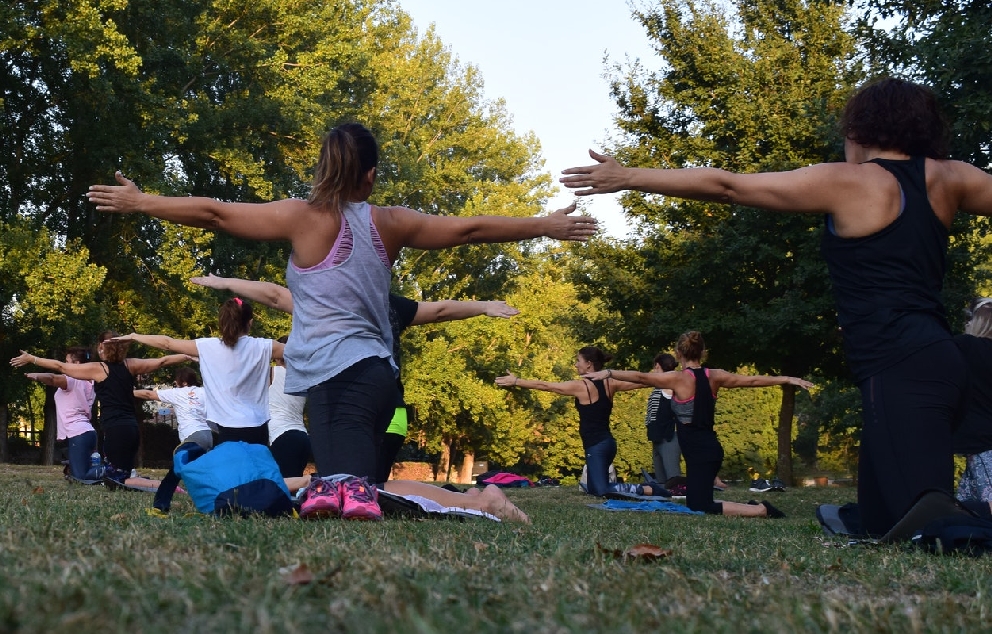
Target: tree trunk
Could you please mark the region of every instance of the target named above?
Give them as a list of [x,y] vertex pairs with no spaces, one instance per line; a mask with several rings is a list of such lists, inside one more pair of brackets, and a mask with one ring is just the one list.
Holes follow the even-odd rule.
[[9,405],[5,402],[0,404],[0,429],[2,429],[2,434],[0,434],[0,462],[6,463],[9,459],[9,448],[8,444],[9,432]]
[[778,433],[778,444],[777,477],[790,486],[792,485],[793,470],[791,438],[795,408],[795,393],[796,387],[792,385],[782,385],[782,399],[779,416]]
[[474,465],[474,452],[470,450],[466,450],[463,454],[463,458],[458,476],[458,483],[465,484],[471,484],[472,480],[472,473]]
[[439,459],[436,480],[447,481],[451,460],[451,456],[452,450],[451,443],[446,440],[442,440],[442,450]]
[[54,398],[56,387],[45,386],[45,393],[44,416],[44,426],[42,435],[41,460],[41,465],[50,465],[54,464],[55,458],[55,447],[57,435],[57,416]]

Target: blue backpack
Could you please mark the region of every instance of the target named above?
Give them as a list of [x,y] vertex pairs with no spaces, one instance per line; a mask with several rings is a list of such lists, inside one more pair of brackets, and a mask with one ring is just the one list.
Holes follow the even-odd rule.
[[174,471],[182,480],[197,509],[202,513],[219,515],[238,514],[244,516],[255,514],[270,516],[292,515],[294,511],[290,495],[279,469],[268,447],[261,445],[242,442],[223,442],[207,453],[197,443],[185,443],[174,452]]

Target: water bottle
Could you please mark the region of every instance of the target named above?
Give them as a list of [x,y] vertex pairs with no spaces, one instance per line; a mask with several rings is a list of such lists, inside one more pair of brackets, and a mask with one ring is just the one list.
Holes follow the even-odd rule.
[[102,462],[100,452],[94,451],[90,457],[90,466],[92,470],[101,466]]

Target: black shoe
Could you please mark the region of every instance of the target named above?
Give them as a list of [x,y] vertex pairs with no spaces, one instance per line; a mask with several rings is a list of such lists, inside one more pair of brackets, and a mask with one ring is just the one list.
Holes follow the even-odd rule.
[[455,486],[449,483],[443,484],[440,488],[450,491],[455,492],[462,493],[462,490]]
[[767,480],[763,479],[759,479],[752,481],[751,485],[748,490],[750,492],[767,492],[772,489],[771,485]]
[[768,518],[778,519],[787,517],[786,515],[767,501],[762,501],[761,503],[766,509]]
[[785,492],[786,486],[783,481],[776,477],[768,481],[769,491],[780,492]]

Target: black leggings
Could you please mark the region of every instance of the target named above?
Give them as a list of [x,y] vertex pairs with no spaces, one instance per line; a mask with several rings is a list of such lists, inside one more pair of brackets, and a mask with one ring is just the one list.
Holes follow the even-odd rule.
[[378,481],[378,453],[382,439],[395,411],[395,404],[398,400],[398,390],[394,373],[387,359],[372,357],[357,362],[334,377],[308,390],[308,401],[311,442],[318,476],[345,474],[368,478],[369,482]]
[[965,361],[952,340],[929,346],[858,384],[862,394],[863,420],[858,473],[858,500],[863,529],[870,535],[883,536],[907,511],[918,495],[926,489],[938,489],[953,493],[953,459],[951,441],[952,425],[960,413],[968,379]]
[[723,515],[722,503],[715,502],[713,496],[713,483],[722,465],[724,452],[714,432],[710,430],[700,431],[688,426],[684,426],[679,429],[680,443],[686,465],[686,506],[691,510],[717,515]]
[[114,425],[103,430],[103,451],[108,463],[117,469],[129,473],[135,468],[136,456],[140,443],[140,437],[137,422],[126,424]]
[[258,444],[268,446],[268,424],[266,423],[260,426],[250,427],[227,427],[217,424],[218,431],[217,444],[234,441],[240,441],[252,444]]
[[406,439],[405,435],[390,433],[385,433],[380,446],[378,465],[379,474],[377,479],[380,484],[388,481],[397,456]]
[[302,476],[308,463],[311,459],[312,455],[310,439],[305,431],[294,429],[281,433],[270,445],[270,450],[279,468],[283,478],[296,477]]

